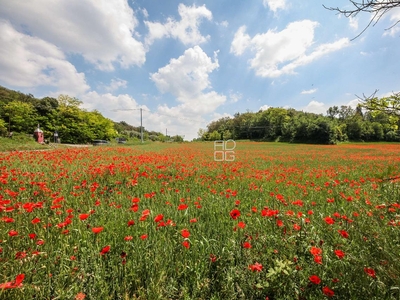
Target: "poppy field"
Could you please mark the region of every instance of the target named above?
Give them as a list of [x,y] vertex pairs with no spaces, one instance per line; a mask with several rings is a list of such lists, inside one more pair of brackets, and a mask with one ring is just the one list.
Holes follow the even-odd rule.
[[397,177],[400,173],[400,144],[345,144],[332,146],[245,142],[237,142],[233,161],[215,161],[213,143],[193,143],[178,144],[156,143],[134,147],[121,146],[8,152],[0,153],[0,299],[325,299],[400,299],[400,196]]

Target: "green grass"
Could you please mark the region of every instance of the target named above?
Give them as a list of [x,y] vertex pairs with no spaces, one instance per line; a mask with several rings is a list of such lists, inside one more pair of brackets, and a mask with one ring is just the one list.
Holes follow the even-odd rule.
[[[388,181],[382,182],[378,178],[399,174],[399,146],[395,144],[350,144],[332,146],[245,142],[238,141],[233,162],[214,162],[214,143],[155,143],[60,149],[49,151],[0,153],[0,255],[1,263],[0,282],[10,282],[19,274],[26,274],[22,287],[0,291],[0,299],[74,299],[80,292],[88,299],[267,299],[322,299],[328,297],[328,287],[334,294],[333,299],[399,299],[400,277],[399,253],[400,241],[399,192],[397,183]],[[309,280],[315,274],[321,281],[318,285]],[[93,227],[104,227],[99,234],[92,233]],[[334,250],[342,250],[345,256],[339,259]],[[236,208],[241,215],[234,219],[231,214]],[[110,246],[109,253],[100,254],[104,246]],[[320,249],[321,255],[312,254],[314,247]],[[187,229],[191,235],[184,237],[182,229]],[[258,264],[263,265],[260,272],[254,269]],[[13,229],[18,235],[9,236]],[[89,216],[81,221],[84,213]]]

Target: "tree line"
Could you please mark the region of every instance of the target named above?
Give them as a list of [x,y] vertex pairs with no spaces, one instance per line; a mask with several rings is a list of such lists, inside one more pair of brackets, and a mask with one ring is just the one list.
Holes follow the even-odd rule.
[[[135,127],[125,122],[116,122],[104,117],[98,110],[90,111],[80,108],[82,101],[76,98],[65,95],[61,95],[57,98],[47,97],[40,99],[36,98],[31,94],[26,94],[0,86],[0,135],[7,136],[11,133],[21,133],[32,135],[39,123],[41,129],[44,133],[45,138],[49,141],[54,141],[54,133],[58,133],[58,138],[64,143],[89,143],[96,139],[107,140],[109,141],[118,137],[138,139],[141,138],[140,127]],[[144,140],[162,140],[167,139],[160,133],[143,129],[143,133]]]
[[392,96],[379,99],[375,97],[367,98],[355,108],[348,106],[334,106],[329,108],[325,115],[299,111],[294,109],[276,108],[272,107],[256,112],[237,113],[232,117],[225,117],[209,123],[206,129],[200,129],[198,133],[198,140],[205,140],[210,141],[224,139],[243,139],[308,143],[331,144],[348,141],[400,141],[399,122],[398,114],[377,108],[374,104],[379,103],[390,108],[390,103],[400,103],[400,94],[395,94]]

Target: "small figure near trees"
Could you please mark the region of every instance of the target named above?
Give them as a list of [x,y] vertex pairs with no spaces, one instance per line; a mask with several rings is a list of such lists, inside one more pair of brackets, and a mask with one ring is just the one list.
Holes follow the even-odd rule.
[[12,138],[13,136],[13,132],[11,130],[9,133],[9,136],[7,137]]

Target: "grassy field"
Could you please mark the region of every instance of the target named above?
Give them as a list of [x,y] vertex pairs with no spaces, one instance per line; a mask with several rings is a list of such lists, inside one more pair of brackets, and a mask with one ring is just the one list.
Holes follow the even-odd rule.
[[398,183],[390,178],[400,175],[400,144],[348,144],[332,146],[244,142],[237,142],[234,152],[228,156],[232,161],[219,161],[221,152],[214,153],[214,143],[151,144],[59,149],[47,151],[14,151],[0,153],[0,299],[325,299],[400,299],[400,206]]

